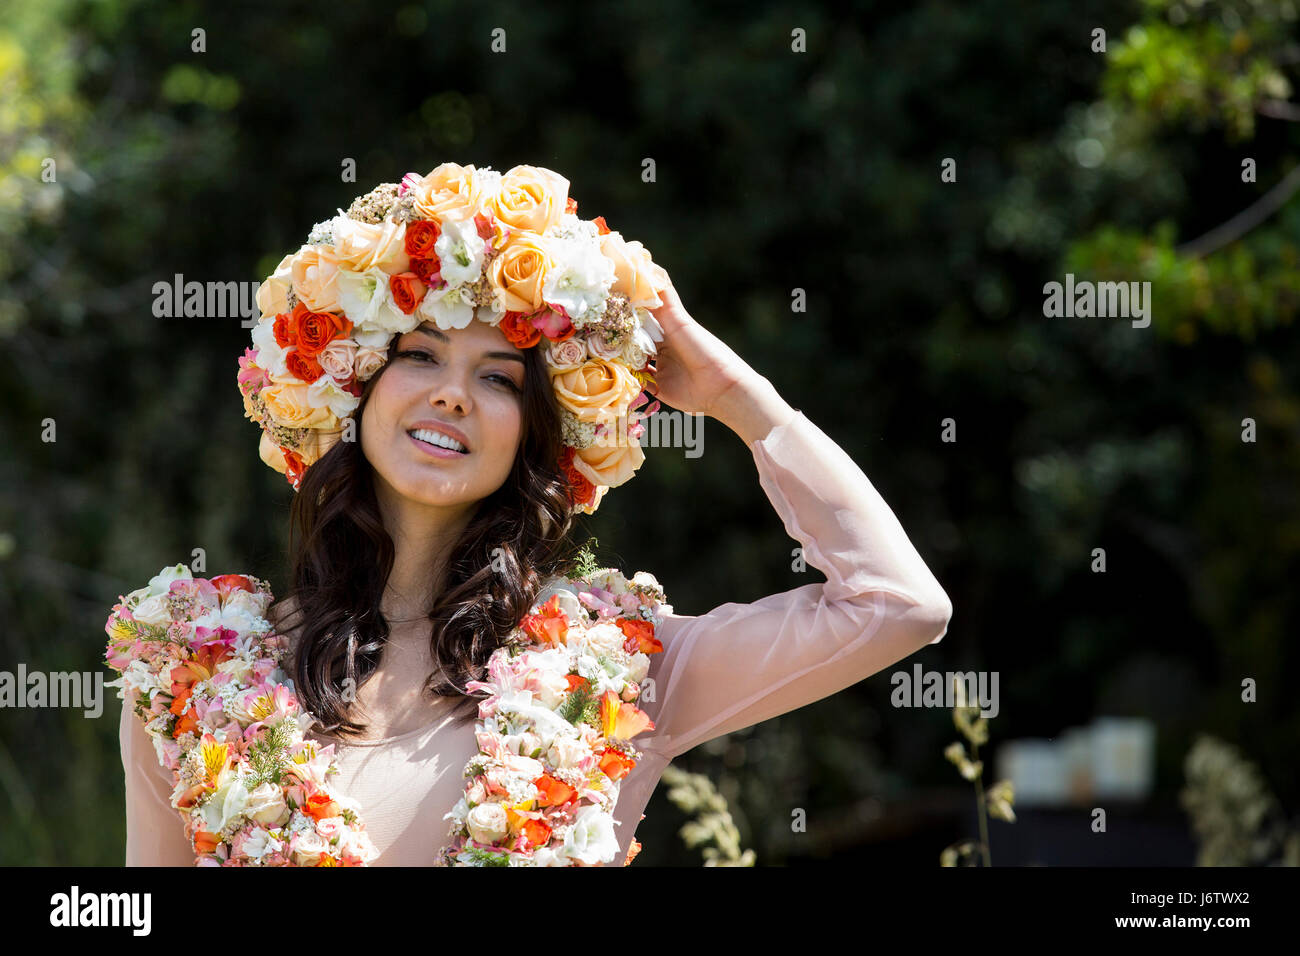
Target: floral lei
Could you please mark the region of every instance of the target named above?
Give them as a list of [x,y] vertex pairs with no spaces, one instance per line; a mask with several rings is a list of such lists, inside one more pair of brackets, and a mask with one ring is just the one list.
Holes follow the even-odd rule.
[[[116,604],[107,622],[107,665],[122,675],[109,685],[137,692],[135,707],[162,765],[174,772],[172,800],[201,866],[366,866],[379,855],[365,831],[360,806],[329,784],[337,769],[334,744],[320,746],[303,735],[317,721],[302,707],[280,662],[287,643],[264,616],[274,597],[264,581],[244,574],[195,579],[183,564],[164,570]],[[488,660],[486,681],[470,681],[466,690],[490,692],[480,703],[476,734],[480,752],[465,765],[466,792],[448,814],[452,842],[438,853],[435,866],[582,866],[611,862],[617,854],[613,814],[621,782],[641,758],[630,738],[655,726],[635,705],[653,653],[663,651],[654,629],[671,607],[654,576],[640,571],[629,580],[615,569],[590,569],[548,581],[525,618]],[[630,863],[641,847],[634,839],[623,865]]]

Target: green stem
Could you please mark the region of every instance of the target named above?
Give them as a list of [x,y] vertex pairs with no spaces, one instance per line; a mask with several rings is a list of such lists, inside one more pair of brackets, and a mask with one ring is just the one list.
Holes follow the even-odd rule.
[[[988,839],[986,805],[982,777],[982,765],[975,781],[981,846],[985,867],[991,867],[991,852]],[[978,762],[978,746],[972,742],[972,760]]]

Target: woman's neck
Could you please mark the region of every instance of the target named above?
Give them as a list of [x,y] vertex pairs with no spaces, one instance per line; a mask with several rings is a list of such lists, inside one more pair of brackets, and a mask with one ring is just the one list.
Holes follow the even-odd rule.
[[380,608],[386,619],[393,623],[425,619],[443,585],[447,558],[474,514],[474,504],[451,507],[428,506],[390,494],[385,494],[376,488],[382,518],[394,546],[394,559],[381,600]]

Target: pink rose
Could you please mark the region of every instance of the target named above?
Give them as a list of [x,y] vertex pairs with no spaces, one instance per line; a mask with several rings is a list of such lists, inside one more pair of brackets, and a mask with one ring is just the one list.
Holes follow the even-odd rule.
[[592,355],[609,361],[613,361],[619,358],[623,350],[623,344],[611,345],[603,332],[598,329],[593,329],[588,334],[586,340],[587,348]]
[[346,384],[352,377],[358,348],[356,342],[350,339],[334,339],[316,358],[324,373],[332,377],[341,385]]
[[386,360],[386,350],[370,348],[358,348],[355,354],[354,371],[358,381],[366,381],[371,377],[382,367]]
[[551,343],[546,354],[546,359],[551,366],[563,370],[571,370],[577,368],[585,362],[587,357],[587,345],[581,336],[575,335],[563,341]]

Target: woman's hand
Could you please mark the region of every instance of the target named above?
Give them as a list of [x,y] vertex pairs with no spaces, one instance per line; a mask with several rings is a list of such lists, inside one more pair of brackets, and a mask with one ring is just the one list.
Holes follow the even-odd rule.
[[664,340],[657,345],[658,353],[653,362],[657,386],[648,389],[654,397],[687,414],[703,414],[723,420],[729,404],[742,389],[738,386],[761,377],[727,345],[692,318],[686,311],[670,279],[670,285],[659,293],[664,305],[650,311],[663,330]]

